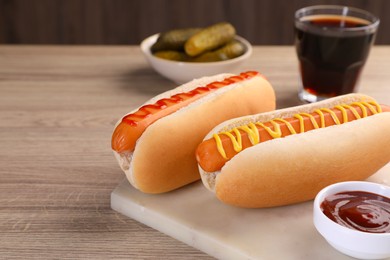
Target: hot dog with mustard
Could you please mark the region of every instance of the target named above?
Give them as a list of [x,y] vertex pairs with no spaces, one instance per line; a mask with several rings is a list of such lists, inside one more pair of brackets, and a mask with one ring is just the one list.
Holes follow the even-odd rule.
[[203,182],[210,190],[214,191],[219,199],[229,204],[244,207],[270,207],[290,204],[312,199],[321,188],[338,181],[366,179],[380,168],[390,161],[390,134],[390,108],[384,105],[380,105],[371,97],[360,94],[351,94],[320,102],[261,114],[233,119],[223,123],[214,128],[197,148],[196,155]]
[[197,79],[152,98],[143,105],[124,116],[118,121],[112,135],[111,146],[120,166],[125,173],[130,183],[139,190],[146,193],[161,193],[173,190],[200,179],[194,154],[196,148],[208,131],[218,124],[228,119],[240,116],[268,111],[275,109],[275,94],[271,85],[259,72],[249,71],[238,75],[230,74],[223,74]]

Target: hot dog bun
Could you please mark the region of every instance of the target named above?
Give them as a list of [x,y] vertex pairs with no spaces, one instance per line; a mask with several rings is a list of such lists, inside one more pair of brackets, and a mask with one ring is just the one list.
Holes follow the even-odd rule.
[[[377,114],[347,123],[314,130],[306,133],[291,135],[283,138],[279,138],[255,145],[240,152],[224,165],[220,171],[211,173],[206,172],[199,166],[203,183],[207,188],[216,193],[218,199],[229,204],[242,207],[254,208],[280,206],[306,201],[314,198],[317,192],[327,185],[341,181],[366,179],[390,161],[390,136],[387,132],[390,128],[390,112]],[[229,120],[215,127],[204,139],[209,139],[215,133],[231,130],[235,127],[253,122],[264,122],[276,118],[290,117],[294,114],[304,112],[308,113],[319,108],[329,108],[337,105],[359,101],[372,101],[372,98],[361,94],[349,94],[320,102],[256,115],[237,118]]]
[[[267,80],[260,75],[256,76],[234,83],[214,91],[171,114],[163,117],[148,126],[136,142],[134,151],[123,153],[113,152],[131,184],[142,192],[149,193],[161,193],[173,190],[200,179],[194,154],[196,148],[208,131],[218,124],[228,119],[239,116],[268,111],[275,109],[275,96],[273,88]],[[151,104],[161,99],[166,98],[178,93],[187,92],[197,87],[206,85],[212,82],[220,81],[235,75],[231,74],[222,74],[194,80],[170,91],[161,94],[144,103]],[[134,113],[138,108],[129,113]],[[116,125],[120,125],[120,119]]]

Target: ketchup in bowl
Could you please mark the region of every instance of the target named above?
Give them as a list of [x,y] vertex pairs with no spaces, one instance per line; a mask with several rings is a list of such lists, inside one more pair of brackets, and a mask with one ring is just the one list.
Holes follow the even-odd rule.
[[363,191],[346,191],[327,196],[321,204],[321,209],[328,218],[341,225],[346,227],[360,231],[372,233],[390,233],[390,198],[374,193]]

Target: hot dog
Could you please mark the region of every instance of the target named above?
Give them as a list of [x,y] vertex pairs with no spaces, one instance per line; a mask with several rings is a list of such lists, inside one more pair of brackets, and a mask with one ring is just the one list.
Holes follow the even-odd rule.
[[390,161],[390,134],[390,107],[378,104],[373,98],[360,94],[350,94],[316,103],[249,116],[232,119],[222,123],[214,128],[197,148],[196,155],[203,183],[222,201],[237,206],[254,208],[286,205],[312,199],[319,190],[330,184],[341,181],[366,179]]
[[124,116],[118,121],[112,134],[111,147],[122,169],[126,174],[127,178],[132,185],[141,191],[147,193],[161,193],[173,190],[200,179],[196,160],[194,156],[196,147],[211,128],[225,120],[239,116],[273,110],[275,106],[275,95],[271,84],[261,75],[257,72],[246,72],[238,75],[228,74],[223,74],[197,79],[155,97],[148,101],[143,105]]

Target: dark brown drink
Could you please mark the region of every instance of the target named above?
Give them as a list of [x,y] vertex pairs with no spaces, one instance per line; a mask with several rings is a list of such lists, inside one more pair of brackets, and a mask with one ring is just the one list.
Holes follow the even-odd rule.
[[[370,47],[374,40],[374,33],[351,36],[330,36],[318,34],[296,28],[296,44],[297,52],[300,63],[300,67],[302,78],[302,83],[306,91],[317,96],[333,97],[339,95],[353,92],[360,74],[367,58],[369,53]],[[355,28],[369,25],[367,20],[353,19],[352,17],[332,16],[319,16],[314,16],[304,22],[317,26],[331,28],[339,27],[348,28]]]
[[363,29],[373,25],[371,21],[361,18],[331,14],[314,14],[301,17],[295,27],[295,44],[298,57],[300,64],[300,69],[303,88],[303,92],[307,95],[315,97],[314,100],[305,100],[311,102],[348,93],[354,92],[360,74],[369,54],[370,48],[374,41],[376,29],[367,30]]

